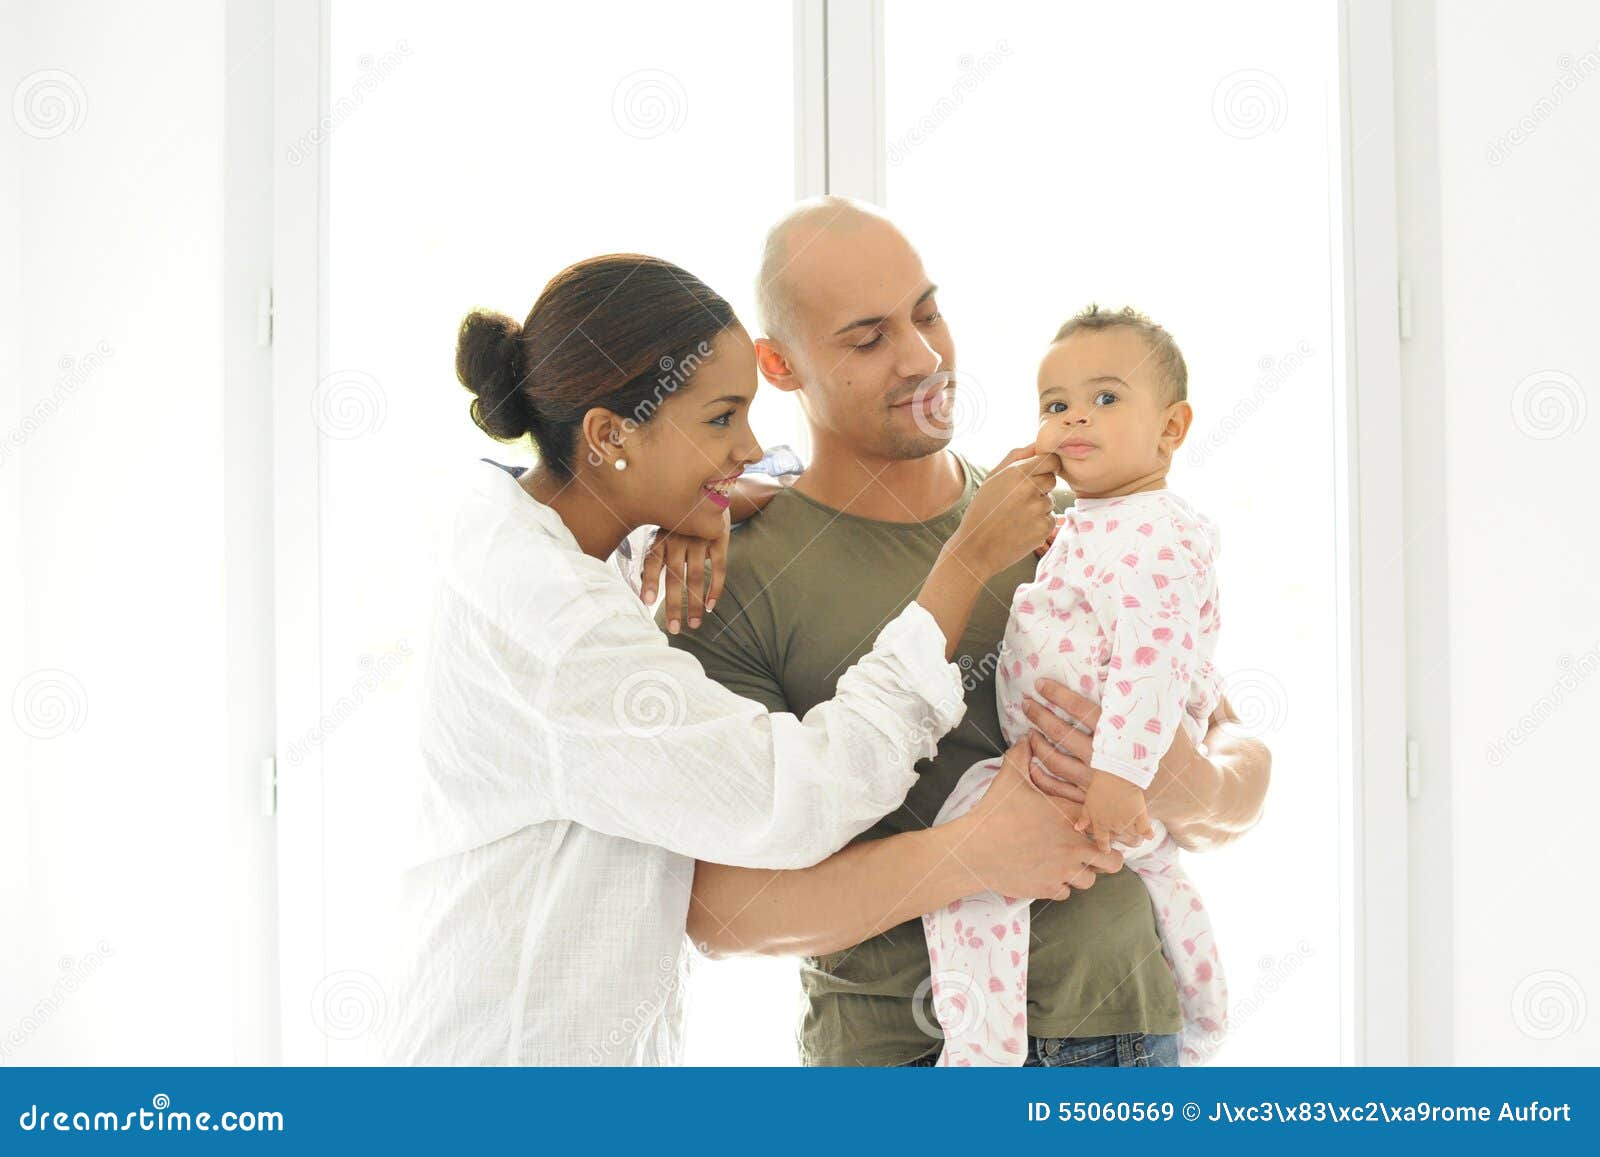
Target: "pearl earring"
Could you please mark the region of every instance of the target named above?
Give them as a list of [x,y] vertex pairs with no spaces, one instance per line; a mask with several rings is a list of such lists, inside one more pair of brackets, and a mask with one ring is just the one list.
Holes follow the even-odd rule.
[[621,471],[627,469],[627,462],[625,458],[620,457],[613,462],[614,470]]

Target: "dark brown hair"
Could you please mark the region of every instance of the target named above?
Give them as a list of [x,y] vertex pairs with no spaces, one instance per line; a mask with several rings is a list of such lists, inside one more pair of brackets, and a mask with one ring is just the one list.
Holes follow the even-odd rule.
[[694,367],[707,357],[717,334],[739,323],[728,303],[691,273],[665,260],[637,254],[613,254],[588,259],[560,271],[544,288],[522,326],[504,314],[478,309],[465,316],[458,334],[456,372],[460,383],[475,395],[470,414],[477,425],[496,440],[513,441],[531,433],[543,462],[563,478],[573,474],[582,416],[593,407],[603,407],[640,425],[649,420],[665,395],[685,385]]
[[1118,327],[1132,329],[1142,337],[1159,362],[1169,385],[1169,402],[1185,401],[1187,396],[1187,367],[1181,351],[1168,331],[1144,314],[1126,306],[1118,310],[1106,310],[1092,303],[1062,325],[1052,341],[1060,342],[1078,330],[1100,331]]

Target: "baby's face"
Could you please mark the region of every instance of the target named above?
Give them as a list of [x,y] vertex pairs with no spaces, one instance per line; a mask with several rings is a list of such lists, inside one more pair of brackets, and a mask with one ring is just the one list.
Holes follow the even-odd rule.
[[1121,492],[1124,487],[1164,476],[1172,454],[1187,428],[1188,403],[1169,401],[1170,393],[1159,363],[1142,336],[1129,327],[1113,327],[1102,330],[1079,330],[1049,347],[1040,365],[1038,379],[1040,415],[1036,448],[1040,453],[1059,453],[1070,489],[1082,497],[1101,497]]

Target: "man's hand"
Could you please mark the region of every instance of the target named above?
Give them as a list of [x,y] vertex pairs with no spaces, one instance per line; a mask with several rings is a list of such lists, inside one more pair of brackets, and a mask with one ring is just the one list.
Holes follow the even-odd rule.
[[667,610],[667,630],[672,634],[679,633],[687,599],[687,623],[691,629],[700,627],[704,614],[712,610],[723,589],[725,575],[730,524],[728,513],[724,511],[722,532],[718,539],[711,540],[658,529],[644,558],[641,576],[641,599],[647,605],[653,604],[662,573],[667,577],[664,604]]
[[1035,549],[1035,556],[1042,558],[1053,544],[1065,519],[1066,515],[1058,514],[1055,518],[1054,525],[1048,533],[1043,543]]
[[1102,851],[1110,851],[1113,841],[1131,848],[1154,835],[1146,812],[1145,793],[1133,783],[1107,771],[1095,769],[1086,793],[1082,814],[1075,825],[1076,831],[1088,833]]
[[[1148,815],[1163,822],[1175,840],[1186,850],[1209,850],[1230,842],[1258,822],[1270,778],[1271,756],[1265,745],[1230,728],[1235,718],[1225,700],[1218,704],[1205,739],[1207,754],[1202,754],[1181,727],[1175,730],[1171,744],[1146,795]],[[1082,802],[1095,774],[1088,764],[1092,754],[1092,734],[1100,715],[1098,706],[1055,680],[1040,679],[1034,687],[1038,695],[1076,722],[1077,726],[1030,698],[1023,708],[1033,728],[1028,737],[1032,757],[1031,778],[1041,790],[1067,800]]]

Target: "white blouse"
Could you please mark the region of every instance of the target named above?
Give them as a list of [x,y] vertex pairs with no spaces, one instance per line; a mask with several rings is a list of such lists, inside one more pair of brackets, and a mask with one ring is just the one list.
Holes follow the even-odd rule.
[[872,651],[838,681],[836,697],[803,717],[772,713],[710,681],[694,657],[672,647],[617,568],[584,555],[557,513],[530,497],[507,471],[485,461],[445,536],[421,704],[421,776],[415,849],[403,878],[403,948],[384,1037],[389,1060],[409,1064],[664,1064],[680,1059],[689,961],[685,929],[695,859],[780,870],[805,867],[824,859],[900,804],[914,781],[913,767],[964,714],[963,688],[936,621],[915,601],[883,629]]

